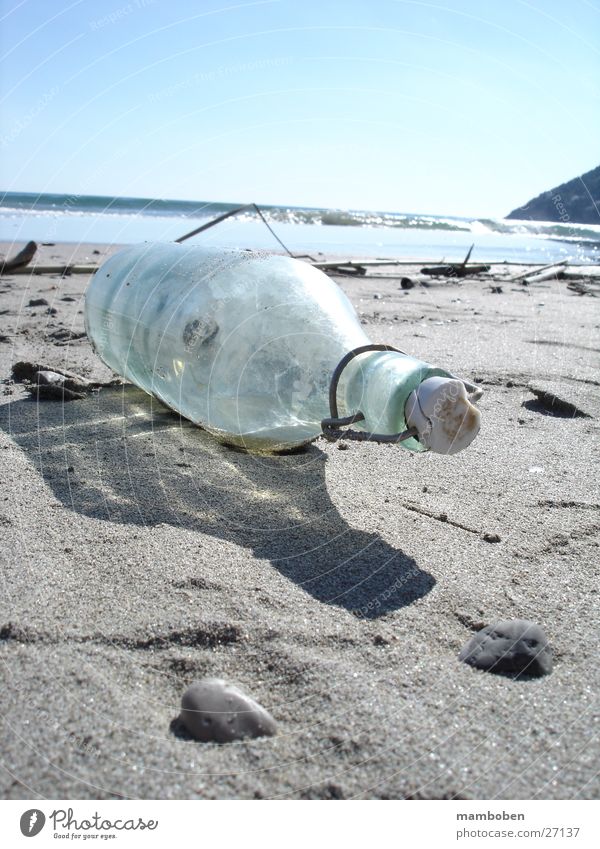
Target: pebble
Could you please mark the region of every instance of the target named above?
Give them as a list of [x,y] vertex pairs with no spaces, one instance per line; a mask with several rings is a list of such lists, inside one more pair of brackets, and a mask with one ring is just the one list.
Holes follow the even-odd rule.
[[29,300],[28,305],[30,307],[49,306],[49,302],[44,298],[33,298]]
[[501,537],[496,533],[491,533],[487,532],[482,535],[485,542],[492,543],[497,543],[501,542]]
[[270,714],[260,705],[233,685],[222,679],[212,678],[204,678],[190,686],[182,697],[180,720],[193,737],[202,742],[226,743],[245,738],[254,738],[262,736],[273,736],[277,730],[276,722]]
[[552,653],[543,629],[535,623],[527,620],[501,620],[482,628],[466,643],[459,655],[459,660],[477,668],[495,673],[523,674],[528,677],[540,677],[552,672]]

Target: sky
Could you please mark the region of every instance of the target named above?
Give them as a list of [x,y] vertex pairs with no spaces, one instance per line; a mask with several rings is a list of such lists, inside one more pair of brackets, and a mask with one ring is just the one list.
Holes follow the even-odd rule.
[[502,216],[533,196],[600,165],[600,0],[458,0],[440,3],[411,0],[196,0],[4,0],[0,5],[0,190],[170,198],[473,216]]

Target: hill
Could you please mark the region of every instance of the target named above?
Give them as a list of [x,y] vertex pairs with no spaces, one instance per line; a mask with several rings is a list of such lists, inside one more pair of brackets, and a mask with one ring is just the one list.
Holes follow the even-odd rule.
[[600,166],[580,176],[541,194],[524,205],[511,211],[506,217],[510,219],[553,221],[566,223],[593,224],[600,224]]

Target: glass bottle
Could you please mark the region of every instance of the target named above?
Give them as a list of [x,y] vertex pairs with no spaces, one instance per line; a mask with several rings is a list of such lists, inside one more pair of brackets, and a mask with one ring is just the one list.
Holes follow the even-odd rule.
[[[329,416],[328,392],[335,368],[349,351],[370,343],[348,298],[331,279],[308,263],[278,255],[166,243],[148,243],[127,248],[110,257],[95,274],[86,293],[85,320],[87,333],[98,355],[110,368],[226,443],[261,452],[289,450],[313,440],[322,433],[321,421]],[[341,414],[350,416],[360,410],[365,418],[355,426],[364,433],[396,434],[414,426],[416,435],[400,443],[412,451],[431,449],[453,454],[473,439],[479,427],[479,412],[469,401],[465,385],[446,371],[396,351],[370,351],[354,358],[343,370],[336,393]],[[440,398],[461,421],[452,440],[442,433],[449,420],[447,412],[439,420]]]

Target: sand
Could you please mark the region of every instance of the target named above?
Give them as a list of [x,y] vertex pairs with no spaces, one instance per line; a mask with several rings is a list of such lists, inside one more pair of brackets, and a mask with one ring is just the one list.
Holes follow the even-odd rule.
[[[352,443],[345,452],[321,439],[302,454],[261,458],[225,448],[129,384],[69,403],[35,400],[9,380],[13,361],[30,359],[104,381],[113,376],[96,358],[82,332],[85,277],[24,276],[0,278],[0,455],[3,485],[0,501],[3,589],[0,613],[1,700],[4,752],[0,791],[5,798],[343,798],[588,799],[600,796],[598,530],[598,354],[599,301],[567,293],[564,282],[492,294],[483,279],[402,291],[397,280],[341,280],[373,341],[389,343],[483,384],[483,431],[467,452],[451,457],[412,454],[399,447]],[[278,720],[278,736],[217,746],[185,739],[174,724],[185,687],[202,676],[226,678],[258,701]],[[555,654],[553,674],[536,680],[515,680],[472,669],[456,658],[473,631],[495,619],[531,618],[545,629]],[[589,418],[550,414],[527,387],[534,380],[564,390],[591,412]],[[111,248],[59,245],[42,248],[39,261],[101,261]],[[50,306],[28,307],[29,299],[42,297]],[[500,543],[485,542],[485,534],[498,534]]]

